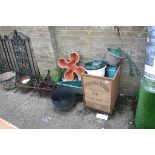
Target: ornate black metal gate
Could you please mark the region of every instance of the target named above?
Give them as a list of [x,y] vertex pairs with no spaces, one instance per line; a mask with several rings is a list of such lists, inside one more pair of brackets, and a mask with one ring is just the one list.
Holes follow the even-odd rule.
[[0,35],[0,71],[1,73],[10,70],[15,71],[20,74],[26,75],[30,75],[34,77],[36,77],[40,76],[39,70],[36,62],[34,58],[34,54],[31,46],[30,39],[30,38],[21,33],[14,30],[14,32],[7,36],[6,34],[3,39]]

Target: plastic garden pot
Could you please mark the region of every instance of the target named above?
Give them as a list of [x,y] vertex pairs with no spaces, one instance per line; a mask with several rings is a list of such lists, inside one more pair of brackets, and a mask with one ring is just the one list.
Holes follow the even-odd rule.
[[88,70],[95,70],[100,69],[106,66],[106,64],[105,60],[99,59],[98,59],[85,63],[85,69]]
[[79,79],[80,79],[82,74],[86,71],[85,70],[82,66],[78,66],[78,63],[80,59],[80,55],[79,54],[75,52],[71,52],[69,56],[69,61],[64,58],[59,58],[57,62],[58,66],[61,68],[66,68],[66,70],[64,74],[64,79],[70,81],[74,80],[76,79],[75,74],[78,78]]
[[104,77],[103,76],[105,75],[106,63],[104,60],[97,59],[99,60],[90,61],[92,62],[85,63],[86,72],[91,75],[98,76]]
[[103,77],[105,74],[105,70],[106,66],[100,69],[94,70],[86,70],[87,73],[91,75],[98,76],[99,76]]
[[0,75],[0,85],[6,90],[11,90],[15,88],[16,88],[16,80],[15,82],[16,78],[16,72],[10,71],[11,72],[7,72],[5,73]]
[[112,66],[116,66],[122,62],[125,57],[124,56],[120,50],[116,49],[112,49],[108,48],[107,51],[106,56],[106,60],[108,64]]
[[78,80],[74,80],[76,81],[58,81],[57,84],[58,87],[62,87],[62,86],[71,88],[72,90],[73,88],[76,94],[81,94],[82,95],[83,94],[82,89],[82,82]]
[[54,105],[60,110],[65,111],[71,109],[75,104],[75,91],[73,89],[66,87],[60,87],[58,88],[51,93],[51,99]]
[[106,70],[106,73],[107,77],[112,78],[114,78],[115,74],[116,74],[117,68],[116,66],[108,66]]

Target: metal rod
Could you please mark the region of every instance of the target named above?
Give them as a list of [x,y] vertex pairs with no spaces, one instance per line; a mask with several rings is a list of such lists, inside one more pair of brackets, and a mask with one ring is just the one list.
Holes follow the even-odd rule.
[[[12,63],[13,69],[15,71],[16,70],[16,65],[15,65],[14,58],[13,58],[13,55],[10,46],[9,46],[9,40],[7,36],[5,36],[5,43],[6,43],[6,46],[8,50],[8,52],[11,57],[10,57],[10,61]],[[13,62],[13,63],[12,63]]]
[[3,44],[4,39],[0,38],[2,45],[4,51],[3,52],[5,56],[9,69],[10,70],[11,70],[11,66],[10,66],[8,58],[6,52],[5,48],[4,43]]
[[30,53],[29,51],[31,58],[32,62],[34,71],[35,72],[35,76],[37,76],[36,66],[35,68],[35,66],[33,57],[32,52],[30,45],[30,39],[28,38],[27,40],[28,46]]
[[10,40],[8,38],[8,44],[12,57],[13,62],[15,67],[16,72],[18,69],[15,62],[14,57],[15,55],[12,51],[10,43]]
[[10,69],[14,70],[14,67],[12,63],[10,53],[8,49],[7,42],[6,44],[7,40],[7,36],[4,36],[4,42],[7,54],[8,54],[9,60],[12,68]]
[[19,62],[18,64],[16,53],[15,54],[16,51],[14,47],[14,45],[12,39],[10,41],[12,45],[15,57],[17,62],[18,68],[17,73],[19,70]]
[[[52,91],[54,89],[41,88],[29,86],[26,86],[18,84],[18,86],[21,86],[23,88],[29,88],[33,89],[42,90]],[[0,87],[4,87],[2,83],[0,83]]]
[[24,41],[24,45],[26,52],[27,56],[30,69],[32,75],[33,75],[31,66],[29,57],[28,52],[26,46],[25,40],[22,41]]
[[51,90],[53,89],[44,88],[34,87],[30,86],[26,86],[18,84],[18,85],[23,87],[24,88],[29,88],[41,90]]

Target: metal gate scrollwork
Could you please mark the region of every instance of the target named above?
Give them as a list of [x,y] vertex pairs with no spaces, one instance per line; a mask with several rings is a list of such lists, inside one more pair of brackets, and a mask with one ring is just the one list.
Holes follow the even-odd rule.
[[14,32],[7,36],[7,35],[4,36],[4,40],[1,36],[0,41],[0,64],[1,66],[1,61],[5,61],[5,63],[7,66],[8,70],[12,70],[15,71],[20,74],[29,75],[36,77],[40,76],[39,70],[37,64],[35,60],[33,51],[31,47],[30,38],[21,33],[14,30]]

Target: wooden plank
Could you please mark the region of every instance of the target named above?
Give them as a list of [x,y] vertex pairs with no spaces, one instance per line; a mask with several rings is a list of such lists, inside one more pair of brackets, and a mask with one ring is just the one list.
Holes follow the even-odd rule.
[[0,118],[0,129],[19,129],[17,127],[6,121]]

